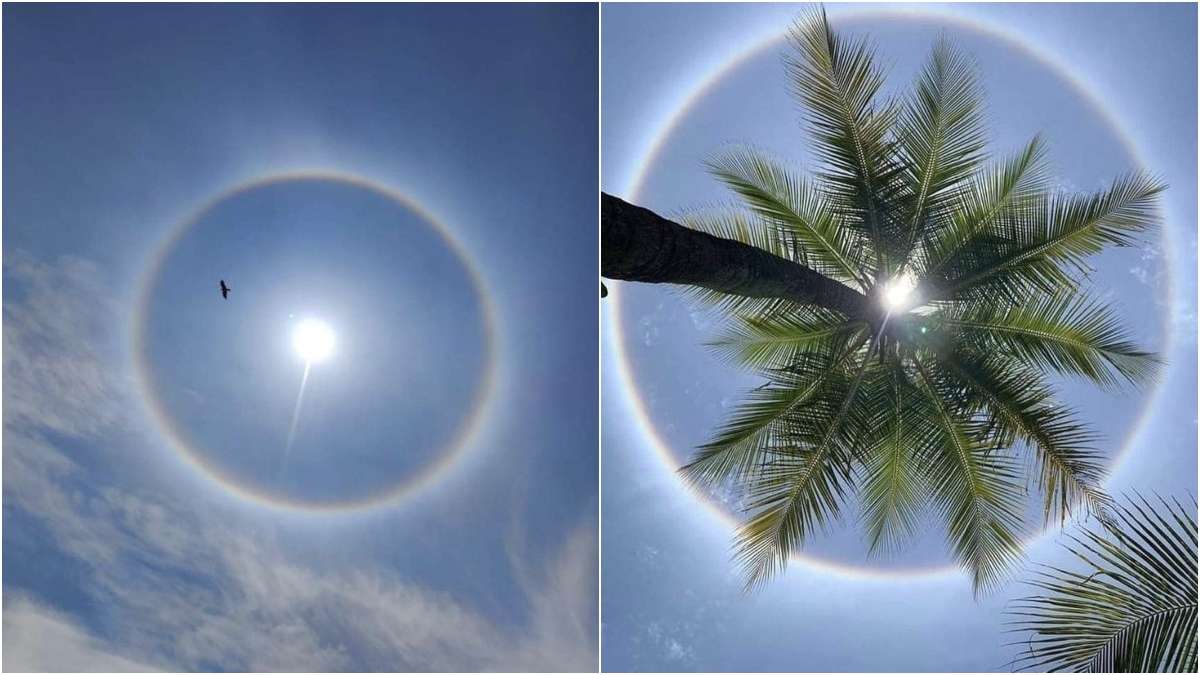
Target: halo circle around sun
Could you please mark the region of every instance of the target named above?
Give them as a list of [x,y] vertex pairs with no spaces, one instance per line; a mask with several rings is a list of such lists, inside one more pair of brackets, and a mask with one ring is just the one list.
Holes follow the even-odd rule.
[[[638,423],[663,469],[675,477],[678,486],[687,492],[711,514],[731,529],[737,527],[738,521],[723,503],[681,479],[672,446],[662,435],[651,416],[645,397],[638,385],[630,359],[623,310],[629,304],[621,302],[622,293],[619,287],[610,289],[607,314],[611,319],[611,337],[621,385]],[[1035,60],[1072,88],[1102,119],[1137,165],[1144,166],[1145,162],[1129,135],[1102,105],[1101,100],[1063,66],[1046,58],[1025,41],[996,26],[932,11],[872,9],[853,10],[829,16],[833,23],[887,18],[899,20],[938,21],[997,40]],[[663,149],[690,112],[722,82],[756,57],[785,43],[787,32],[778,32],[754,42],[714,68],[675,105],[636,158],[624,189],[625,198],[636,201]],[[931,578],[960,573],[961,569],[954,564],[886,569],[844,562],[801,551],[793,551],[789,559],[802,565],[825,572],[856,579]],[[1161,383],[1146,397],[1142,411],[1122,440],[1120,448],[1107,467],[1108,475],[1123,461],[1162,391]],[[919,291],[907,280],[896,280],[897,284],[882,300],[887,305],[906,311],[914,300],[919,302]],[[1171,348],[1170,318],[1174,310],[1172,278],[1168,272],[1166,290],[1167,306],[1163,314],[1164,353]],[[1049,527],[1031,534],[1025,541],[1026,546],[1045,535]],[[1169,254],[1163,261],[1169,272],[1171,260]]]
[[[197,473],[237,499],[276,510],[321,515],[354,514],[400,504],[445,479],[473,447],[488,415],[496,388],[497,358],[496,313],[479,267],[447,225],[417,201],[391,187],[357,175],[334,171],[313,170],[264,175],[233,185],[212,196],[172,228],[151,255],[139,284],[136,303],[131,319],[130,339],[131,357],[137,388],[155,427],[179,459]],[[386,489],[359,498],[314,502],[274,493],[233,475],[197,450],[157,397],[146,352],[150,298],[170,254],[198,222],[223,202],[250,191],[289,182],[307,180],[337,183],[373,192],[416,214],[421,222],[434,230],[465,271],[481,314],[483,349],[482,370],[471,396],[463,423],[429,462]],[[333,328],[312,316],[298,322],[292,331],[291,344],[299,357],[311,365],[335,356],[337,340]]]

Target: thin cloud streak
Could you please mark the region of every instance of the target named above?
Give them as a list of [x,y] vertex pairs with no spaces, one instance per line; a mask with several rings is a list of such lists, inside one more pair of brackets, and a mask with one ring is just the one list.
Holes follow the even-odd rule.
[[265,533],[238,524],[216,510],[164,495],[155,488],[109,484],[91,473],[52,438],[62,435],[85,440],[101,461],[129,456],[128,439],[140,433],[120,410],[136,397],[129,382],[112,373],[98,339],[112,323],[113,307],[103,301],[102,273],[93,263],[71,258],[47,264],[18,253],[5,271],[29,291],[4,307],[4,488],[6,524],[19,513],[37,520],[58,552],[87,568],[89,582],[84,590],[94,605],[103,607],[104,635],[94,634],[72,616],[23,591],[6,586],[4,613],[4,668],[12,670],[205,670],[214,668],[253,671],[424,670],[591,671],[598,665],[595,629],[596,530],[591,520],[571,530],[555,560],[532,562],[519,544],[506,549],[528,608],[526,625],[512,625],[486,615],[468,599],[429,587],[372,562],[334,570],[320,569],[288,553]]

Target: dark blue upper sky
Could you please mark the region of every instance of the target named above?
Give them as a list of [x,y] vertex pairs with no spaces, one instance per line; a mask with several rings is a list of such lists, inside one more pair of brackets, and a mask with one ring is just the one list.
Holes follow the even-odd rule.
[[[412,5],[22,6],[4,8],[4,666],[8,668],[324,669],[591,669],[596,651],[596,330],[597,7],[576,5]],[[338,514],[282,509],[238,496],[252,492],[304,503],[354,500],[383,493],[437,462],[470,420],[488,367],[487,304],[493,309],[494,380],[475,433],[454,463],[398,504]],[[335,357],[312,368],[291,451],[284,446],[304,367],[288,344],[295,322],[310,315],[326,320],[339,334]],[[278,182],[212,201],[236,185],[291,172],[333,172],[396,191],[416,208],[358,184],[308,179]],[[233,491],[185,459],[151,413],[153,401],[196,456],[235,480]],[[136,342],[138,297],[145,292],[144,340]],[[190,217],[196,222],[168,249],[166,238]],[[428,213],[443,224],[462,256],[431,226]],[[219,277],[234,288],[227,301],[216,292]],[[145,276],[161,253],[162,275]]]
[[[895,570],[944,566],[950,562],[941,528],[931,526],[899,556],[870,560],[853,514],[806,549],[817,563],[793,563],[785,574],[751,597],[742,595],[740,574],[729,558],[732,528],[718,513],[686,492],[672,472],[715,429],[744,391],[759,381],[723,365],[703,344],[713,337],[713,316],[694,311],[680,294],[667,288],[622,284],[604,313],[603,520],[604,666],[606,670],[1001,670],[1015,653],[1005,646],[1003,606],[1027,590],[1015,583],[976,602],[965,576],[954,571],[908,575]],[[1113,461],[1132,438],[1108,485],[1113,492],[1137,489],[1184,497],[1195,492],[1195,268],[1196,136],[1195,7],[1180,5],[1036,5],[888,6],[892,13],[871,15],[872,6],[829,6],[834,28],[872,36],[889,74],[887,92],[909,86],[938,35],[943,33],[978,61],[992,151],[1010,154],[1039,132],[1049,144],[1051,161],[1064,189],[1091,191],[1141,164],[1171,185],[1163,201],[1164,228],[1137,248],[1104,254],[1093,261],[1099,272],[1086,282],[1094,295],[1115,303],[1138,342],[1163,352],[1169,361],[1160,390],[1111,392],[1063,382],[1063,395],[1103,437]],[[787,87],[777,41],[801,7],[788,5],[622,5],[606,7],[603,18],[603,188],[667,214],[732,199],[701,164],[731,143],[749,143],[796,166],[806,163],[804,127]],[[1028,548],[1031,561],[1064,560],[1053,535]],[[664,459],[634,411],[638,400],[668,451]],[[618,339],[625,345],[633,387],[621,377],[615,353]],[[736,62],[719,80],[709,76]]]

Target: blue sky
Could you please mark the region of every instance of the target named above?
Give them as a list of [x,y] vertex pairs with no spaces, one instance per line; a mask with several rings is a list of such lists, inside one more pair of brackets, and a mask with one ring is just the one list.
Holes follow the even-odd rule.
[[[679,293],[663,287],[614,284],[617,301],[604,306],[602,443],[603,447],[602,656],[605,670],[828,671],[1001,671],[1016,652],[1005,644],[1003,608],[1028,591],[1016,582],[975,601],[967,577],[955,571],[928,573],[951,562],[940,532],[932,527],[895,558],[869,561],[853,518],[806,549],[818,562],[793,562],[785,574],[754,595],[741,594],[742,577],[730,560],[731,526],[719,508],[690,495],[671,472],[713,431],[737,396],[758,381],[721,364],[702,344],[712,336],[713,318],[690,307]],[[1186,497],[1196,492],[1195,272],[1196,268],[1196,9],[1189,5],[976,5],[912,7],[828,6],[834,28],[872,35],[889,70],[889,91],[908,86],[940,32],[972,55],[979,65],[992,150],[1004,155],[1042,132],[1062,188],[1090,191],[1141,164],[1170,184],[1162,202],[1163,228],[1136,248],[1106,253],[1093,261],[1099,271],[1087,282],[1094,294],[1117,304],[1138,341],[1163,352],[1168,361],[1159,390],[1112,393],[1065,382],[1062,395],[1104,436],[1111,457],[1123,456],[1107,484],[1112,493],[1136,490]],[[731,143],[748,143],[800,166],[806,161],[800,117],[786,90],[777,37],[801,8],[793,5],[611,5],[602,10],[602,189],[669,215],[731,198],[704,170],[702,162]],[[1026,550],[1030,563],[1067,560],[1055,538],[1047,535]],[[664,459],[634,412],[639,401],[668,452]],[[617,341],[625,345],[633,383],[622,378],[616,354]]]
[[[591,6],[25,6],[4,11],[4,667],[19,670],[591,670],[597,657],[597,418],[595,239],[597,7]],[[288,343],[296,321],[315,315],[337,330],[336,354],[312,368],[292,447],[285,442],[304,367]],[[399,498],[380,506],[329,512],[331,502],[369,502],[453,455],[447,466]],[[310,175],[228,194],[234,187],[294,171]],[[224,484],[187,459],[168,426],[199,462],[222,473]],[[370,183],[312,179],[314,171]],[[457,455],[459,431],[479,422]],[[226,301],[216,291],[219,277],[234,289]]]

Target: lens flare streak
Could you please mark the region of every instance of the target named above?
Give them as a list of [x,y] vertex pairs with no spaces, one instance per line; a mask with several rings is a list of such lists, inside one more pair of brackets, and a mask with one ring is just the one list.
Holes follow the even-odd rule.
[[299,414],[301,410],[305,391],[311,368],[311,362],[306,362],[298,395],[290,425],[287,437],[283,459],[280,469],[280,476],[285,472],[298,425]]

